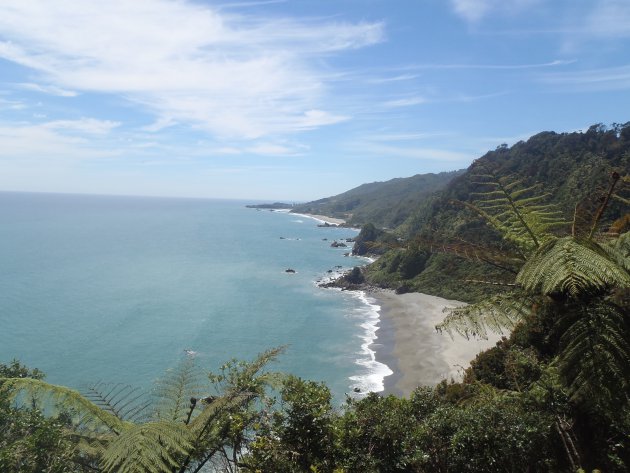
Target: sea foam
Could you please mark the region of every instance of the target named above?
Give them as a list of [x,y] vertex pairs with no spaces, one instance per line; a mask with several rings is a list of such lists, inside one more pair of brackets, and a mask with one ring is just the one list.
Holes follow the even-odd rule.
[[[364,291],[348,291],[349,294],[358,299],[363,303],[363,307],[356,309],[351,316],[363,321],[358,324],[363,330],[363,333],[359,335],[363,341],[356,364],[362,367],[361,373],[350,377],[352,382],[351,387],[355,396],[360,398],[370,392],[380,392],[384,390],[384,378],[394,373],[387,365],[376,360],[376,352],[372,348],[378,338],[377,333],[379,329],[380,315],[380,306],[376,304],[374,299],[368,297]],[[356,388],[360,392],[355,392]]]

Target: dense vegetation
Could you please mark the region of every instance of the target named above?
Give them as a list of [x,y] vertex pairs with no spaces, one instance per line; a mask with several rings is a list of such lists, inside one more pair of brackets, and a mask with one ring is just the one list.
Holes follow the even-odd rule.
[[[466,283],[481,280],[510,280],[514,272],[494,264],[480,249],[500,251],[505,244],[498,230],[493,228],[470,204],[479,200],[479,194],[488,190],[482,175],[490,172],[495,176],[518,182],[525,188],[537,186],[537,193],[545,196],[545,202],[553,205],[570,223],[577,208],[578,217],[591,215],[597,207],[597,200],[608,181],[608,177],[613,170],[625,175],[630,167],[630,124],[607,127],[596,124],[583,133],[541,133],[511,147],[501,146],[476,160],[465,173],[453,179],[444,189],[425,198],[411,215],[392,232],[404,242],[392,248],[391,238],[373,243],[374,248],[385,249],[381,258],[367,269],[366,278],[370,283],[393,288],[404,286],[410,289],[468,302],[478,301],[501,291],[501,286]],[[630,187],[627,182],[621,182],[617,190],[618,198],[610,201],[601,227],[619,233],[630,229],[630,216],[626,199],[630,196]],[[407,272],[409,265],[422,270]],[[557,231],[568,231],[568,224]],[[400,266],[401,261],[407,261],[406,265]]]
[[[406,291],[459,275],[475,287],[491,287],[493,295],[476,294],[477,303],[450,311],[439,329],[468,336],[502,330],[506,337],[473,360],[461,383],[444,381],[435,387],[418,387],[408,399],[371,394],[360,400],[348,399],[342,407],[335,406],[326,385],[268,371],[268,365],[282,350],[270,350],[251,362],[229,362],[216,373],[203,370],[188,356],[158,384],[152,396],[139,398],[127,387],[96,384],[81,392],[43,382],[43,374],[15,363],[0,366],[0,472],[199,472],[211,464],[218,471],[285,472],[570,472],[586,471],[623,472],[630,470],[630,240],[628,208],[630,127],[608,129],[596,126],[583,134],[542,134],[510,149],[504,147],[477,160],[468,171],[431,199],[394,234],[366,225],[358,241],[365,248],[383,252],[366,276],[408,285]],[[590,147],[576,158],[546,154],[537,161],[535,150],[584,149]],[[349,276],[353,284],[361,284],[365,275],[357,267]]]
[[462,174],[463,170],[433,174],[420,174],[406,178],[398,178],[383,182],[376,182],[362,185],[339,195],[322,199],[304,204],[300,204],[293,207],[292,212],[325,215],[345,219],[350,225],[362,225],[370,222],[379,227],[395,228],[404,222],[428,196],[441,189],[453,179]]

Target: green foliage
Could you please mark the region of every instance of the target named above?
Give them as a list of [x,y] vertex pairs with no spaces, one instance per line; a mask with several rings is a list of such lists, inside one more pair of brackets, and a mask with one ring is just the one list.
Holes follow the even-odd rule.
[[623,287],[630,286],[630,275],[627,270],[617,263],[622,257],[614,259],[599,245],[592,240],[568,236],[563,238],[551,239],[541,246],[527,261],[517,276],[516,281],[528,292],[546,295],[559,294],[576,299],[589,295],[597,294],[613,287]]
[[463,203],[469,208],[476,212],[506,240],[517,247],[523,254],[527,254],[538,247],[553,234],[550,231],[569,224],[563,219],[556,205],[545,203],[550,194],[541,193],[539,185],[523,186],[523,181],[509,176],[498,177],[482,164],[478,163],[476,167],[481,169],[484,174],[474,174],[472,179],[480,179],[475,183],[482,187],[490,187],[489,191],[470,194],[478,199],[472,204]]
[[[88,389],[90,399],[71,389],[46,383],[42,380],[25,377],[0,379],[2,395],[8,404],[42,406],[48,415],[62,414],[67,421],[61,426],[44,419],[39,410],[34,411],[40,420],[39,429],[54,427],[50,439],[73,443],[72,454],[68,454],[62,469],[23,470],[28,471],[76,471],[63,468],[88,462],[87,469],[110,473],[118,472],[133,473],[164,473],[198,471],[209,461],[220,454],[229,462],[237,464],[246,445],[245,431],[252,426],[246,422],[256,400],[263,400],[267,383],[275,378],[265,371],[266,364],[273,360],[283,349],[276,349],[265,352],[252,362],[231,362],[223,366],[221,375],[211,374],[204,378],[192,357],[185,360],[175,369],[168,372],[164,379],[159,382],[154,395],[155,403],[147,419],[125,419],[125,413],[137,413],[144,403],[135,404],[138,398],[135,391],[116,385],[109,387],[99,384]],[[2,369],[3,374],[26,376],[30,373],[17,365],[10,369]],[[38,454],[28,451],[24,461],[37,463]],[[0,442],[0,462],[18,461],[12,457],[6,459]],[[215,395],[210,395],[211,381],[222,389]],[[28,436],[30,442],[37,440],[34,433]],[[227,457],[227,449],[231,449],[232,457]]]
[[401,472],[408,471],[415,462],[416,451],[411,433],[417,428],[418,420],[414,414],[414,404],[410,401],[392,396],[383,397],[371,392],[367,397],[359,401],[349,400],[346,406],[346,413],[341,418],[341,454],[344,470],[355,472]]
[[371,222],[363,226],[359,234],[355,239],[353,250],[353,255],[373,255],[382,254],[392,248],[400,246],[395,236],[383,230],[377,228]]
[[251,448],[251,455],[246,462],[250,470],[277,472],[309,471],[313,466],[317,471],[329,472],[334,470],[334,440],[333,411],[330,391],[325,385],[311,381],[306,381],[290,375],[285,381],[281,391],[281,410],[277,411],[259,427],[258,435]]
[[[16,472],[25,473],[71,473],[85,471],[80,464],[75,463],[75,445],[66,434],[68,420],[65,414],[49,418],[45,417],[39,409],[31,405],[19,408],[14,407],[8,397],[9,391],[4,382],[0,380],[0,471],[10,473]],[[10,378],[42,380],[45,375],[38,369],[30,369],[20,364],[17,360],[13,360],[9,365],[0,364],[0,378],[5,379]]]
[[448,310],[447,315],[441,324],[435,327],[439,330],[444,330],[452,334],[457,333],[467,338],[472,337],[487,338],[487,331],[503,334],[511,331],[522,319],[530,314],[533,306],[533,299],[520,291],[514,291],[495,296],[481,302]]

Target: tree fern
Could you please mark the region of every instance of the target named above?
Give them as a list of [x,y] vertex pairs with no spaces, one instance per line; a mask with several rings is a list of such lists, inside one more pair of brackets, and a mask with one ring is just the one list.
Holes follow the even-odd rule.
[[9,400],[18,401],[22,395],[37,399],[44,409],[52,414],[60,412],[67,412],[73,414],[75,423],[85,428],[100,432],[109,431],[118,434],[130,425],[115,415],[101,408],[83,396],[75,390],[66,387],[50,384],[40,380],[29,378],[6,378],[2,380],[2,389],[7,391]]
[[174,368],[167,371],[164,377],[157,381],[154,391],[154,416],[158,419],[167,420],[184,423],[187,419],[191,410],[190,401],[191,398],[200,398],[208,395],[210,386],[207,379],[204,384],[204,377],[202,372],[197,365],[195,357],[188,356]]
[[537,248],[548,238],[553,235],[553,231],[568,224],[557,207],[551,204],[545,203],[550,195],[540,192],[540,185],[525,186],[522,180],[516,180],[509,177],[498,177],[485,167],[479,167],[482,172],[475,176],[477,185],[488,188],[488,191],[473,193],[476,198],[473,203],[463,203],[469,208],[479,214],[484,220],[501,234],[503,238],[513,244],[526,254]]
[[618,307],[603,300],[587,306],[575,305],[558,321],[558,325],[569,325],[562,332],[558,364],[573,397],[578,399],[603,401],[611,405],[627,402],[630,391],[630,334],[627,317]]
[[502,333],[511,331],[517,323],[531,313],[533,303],[532,299],[519,291],[492,297],[482,302],[461,307],[446,309],[447,315],[441,324],[435,327],[440,331],[445,331],[451,334],[457,333],[465,337],[487,338],[488,332]]
[[615,286],[630,286],[630,276],[626,270],[611,259],[604,249],[596,243],[588,239],[571,237],[566,237],[558,239],[551,239],[540,247],[525,264],[517,276],[516,281],[527,291],[544,295],[557,294],[565,294],[572,298],[576,298],[599,293]]
[[146,399],[145,393],[138,388],[134,388],[128,385],[99,382],[91,385],[84,389],[83,395],[102,409],[116,416],[121,420],[140,421],[146,409],[149,405],[150,401]]
[[192,447],[193,435],[189,429],[182,423],[157,421],[135,425],[127,429],[110,444],[104,453],[102,459],[102,467],[105,473],[170,473],[174,467],[179,466],[182,457],[187,454]]

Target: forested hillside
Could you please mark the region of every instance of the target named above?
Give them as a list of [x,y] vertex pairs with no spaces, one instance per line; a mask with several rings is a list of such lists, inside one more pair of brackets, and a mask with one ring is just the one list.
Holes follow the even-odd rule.
[[[480,199],[480,195],[488,191],[487,181],[489,172],[497,180],[526,189],[531,188],[528,195],[544,196],[544,203],[552,205],[564,218],[566,225],[556,231],[568,231],[575,212],[578,218],[590,218],[597,205],[602,189],[608,184],[610,173],[615,170],[626,176],[630,167],[630,124],[607,127],[595,124],[585,132],[565,133],[543,132],[511,147],[502,146],[476,160],[465,172],[448,183],[444,189],[425,198],[405,221],[393,231],[406,242],[393,248],[390,237],[384,243],[389,251],[365,271],[369,282],[394,288],[398,287],[466,301],[473,301],[497,292],[501,287],[479,284],[461,284],[468,280],[510,280],[511,274],[503,268],[486,262],[481,250],[492,251],[505,247],[506,243],[502,238],[471,205]],[[605,229],[614,224],[614,231],[619,232],[628,229],[628,204],[619,199],[612,199],[602,224]],[[628,195],[628,184],[622,181],[618,187],[618,195]],[[382,251],[380,243],[375,241],[373,247]]]
[[350,225],[362,225],[370,222],[380,227],[394,228],[404,222],[411,214],[428,196],[441,189],[453,179],[463,173],[462,170],[435,174],[420,174],[406,178],[398,178],[383,182],[375,182],[363,185],[338,195],[299,205],[293,207],[292,212],[317,214],[346,219]]

